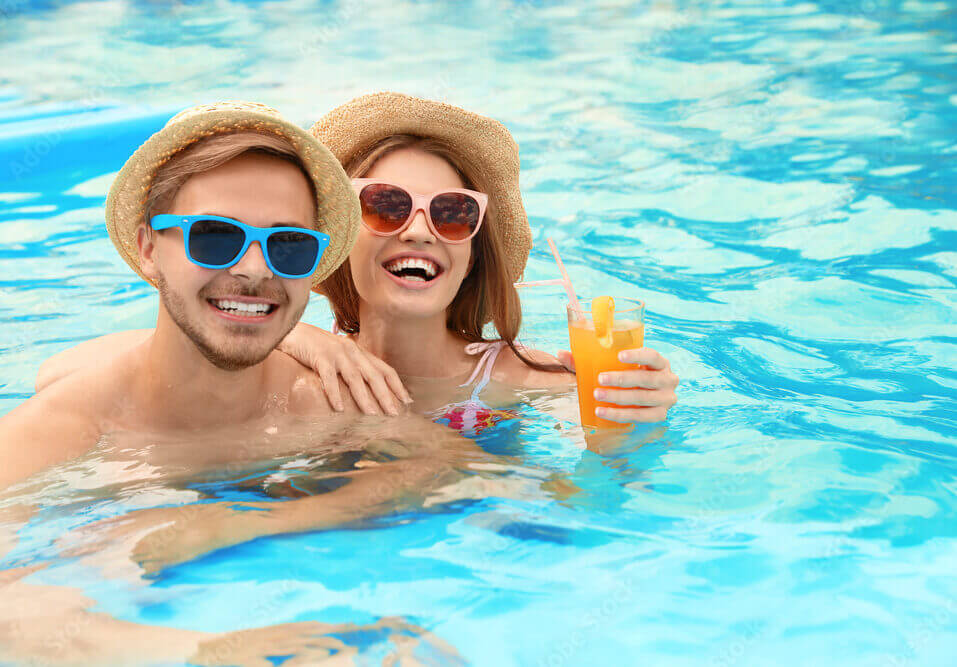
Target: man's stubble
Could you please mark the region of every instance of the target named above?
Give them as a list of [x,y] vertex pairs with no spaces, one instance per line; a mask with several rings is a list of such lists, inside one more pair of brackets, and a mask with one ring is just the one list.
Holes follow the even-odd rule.
[[[270,344],[257,347],[250,345],[246,337],[258,333],[259,328],[254,326],[246,327],[239,325],[235,327],[236,335],[232,336],[233,340],[218,346],[188,316],[185,300],[170,288],[164,276],[160,274],[156,280],[162,305],[175,323],[191,341],[208,361],[218,368],[228,371],[236,371],[248,368],[264,361],[300,320],[308,303],[304,303],[280,336]],[[242,287],[239,291],[242,296],[266,296],[261,291]],[[283,293],[283,298],[279,300],[282,307],[288,307],[288,297]]]

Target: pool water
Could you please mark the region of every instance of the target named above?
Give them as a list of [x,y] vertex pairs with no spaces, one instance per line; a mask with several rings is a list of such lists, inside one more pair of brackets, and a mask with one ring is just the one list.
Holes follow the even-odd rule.
[[[116,255],[103,228],[103,199],[113,176],[135,147],[182,107],[220,99],[248,99],[272,104],[303,125],[355,95],[385,88],[448,101],[502,120],[521,145],[523,193],[536,239],[526,279],[555,278],[545,239],[553,236],[580,292],[632,296],[646,301],[646,343],[666,355],[681,380],[678,404],[664,426],[639,429],[614,449],[586,450],[572,395],[520,395],[511,418],[475,437],[485,450],[508,461],[501,484],[487,493],[340,529],[255,540],[146,577],[106,572],[60,553],[56,540],[75,527],[146,504],[191,502],[197,489],[132,489],[115,501],[88,501],[97,485],[122,485],[123,470],[65,477],[0,566],[46,563],[29,581],[77,585],[109,615],[137,623],[218,632],[303,620],[365,624],[396,615],[434,632],[475,665],[673,664],[678,665],[952,665],[957,644],[957,12],[949,2],[870,0],[839,2],[599,2],[590,7],[544,0],[432,3],[374,0],[347,2],[0,2],[0,415],[30,396],[38,365],[54,352],[103,333],[153,325],[156,298]],[[551,352],[568,346],[561,293],[543,289],[524,291],[524,341]],[[304,319],[329,326],[328,307],[315,298]],[[385,650],[371,639],[359,655],[372,664]]]

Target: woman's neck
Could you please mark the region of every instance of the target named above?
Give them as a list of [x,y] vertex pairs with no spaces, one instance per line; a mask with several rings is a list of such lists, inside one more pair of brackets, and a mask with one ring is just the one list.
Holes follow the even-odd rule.
[[356,338],[359,344],[394,368],[399,375],[421,377],[453,377],[469,371],[474,364],[474,358],[465,354],[466,341],[446,328],[444,314],[425,319],[421,318],[400,319],[383,316],[360,307],[360,331]]

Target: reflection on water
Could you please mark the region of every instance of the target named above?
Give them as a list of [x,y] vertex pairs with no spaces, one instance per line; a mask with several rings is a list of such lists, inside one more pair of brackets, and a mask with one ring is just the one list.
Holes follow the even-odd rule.
[[[954,396],[957,168],[957,18],[947,2],[601,2],[585,11],[562,2],[483,0],[463,3],[307,2],[138,3],[121,1],[39,3],[0,3],[0,138],[0,413],[29,395],[39,361],[68,345],[105,332],[151,325],[154,298],[110,249],[102,223],[103,198],[113,175],[133,149],[180,107],[220,98],[260,100],[304,124],[356,94],[387,88],[446,100],[503,120],[522,147],[522,188],[536,239],[526,279],[555,277],[543,238],[554,236],[579,292],[634,296],[647,302],[647,342],[668,357],[683,383],[666,430],[639,430],[618,442],[585,443],[572,395],[527,395],[499,404],[513,415],[473,434],[482,457],[368,521],[244,542],[145,577],[129,557],[135,544],[103,552],[106,572],[91,555],[62,558],[65,541],[104,540],[103,521],[138,510],[233,504],[288,504],[330,497],[377,470],[354,452],[332,456],[294,441],[286,458],[256,457],[218,476],[159,472],[156,462],[119,460],[107,448],[52,475],[33,514],[4,505],[4,527],[27,525],[15,537],[0,530],[3,568],[46,566],[22,580],[32,586],[70,585],[117,621],[215,634],[299,622],[373,624],[390,615],[429,629],[476,665],[619,663],[623,655],[654,664],[948,664],[954,642]],[[560,293],[525,290],[525,341],[552,352],[568,343]],[[316,298],[305,319],[330,324],[325,303]]]

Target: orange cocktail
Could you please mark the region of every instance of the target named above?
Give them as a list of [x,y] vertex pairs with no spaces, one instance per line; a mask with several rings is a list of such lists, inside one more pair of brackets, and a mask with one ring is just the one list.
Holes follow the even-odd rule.
[[636,369],[635,365],[618,361],[618,353],[625,350],[643,347],[644,330],[643,319],[644,303],[629,299],[615,299],[610,306],[612,314],[607,313],[609,297],[598,297],[595,301],[598,315],[594,316],[589,308],[592,302],[581,300],[582,310],[577,310],[571,305],[567,307],[570,344],[576,370],[581,422],[586,429],[607,428],[625,428],[629,425],[603,419],[595,416],[595,407],[622,408],[627,407],[594,400],[594,390],[599,386],[598,375],[603,372]]

